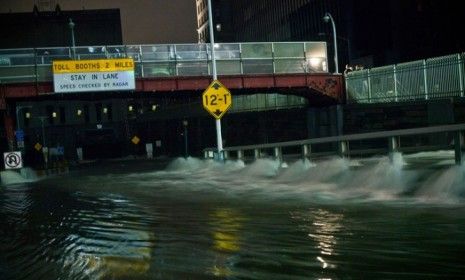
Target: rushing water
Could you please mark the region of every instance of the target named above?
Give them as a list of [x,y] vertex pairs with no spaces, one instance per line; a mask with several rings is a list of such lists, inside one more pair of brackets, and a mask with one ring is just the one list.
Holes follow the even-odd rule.
[[313,162],[296,161],[285,168],[274,160],[260,160],[249,164],[233,161],[224,164],[194,159],[177,159],[165,166],[155,161],[123,161],[103,163],[42,180],[25,179],[13,172],[3,171],[0,189],[0,279],[452,279],[463,278],[465,242],[465,167],[453,166],[453,154],[445,152],[397,156],[392,164],[384,157],[361,160],[330,159]]

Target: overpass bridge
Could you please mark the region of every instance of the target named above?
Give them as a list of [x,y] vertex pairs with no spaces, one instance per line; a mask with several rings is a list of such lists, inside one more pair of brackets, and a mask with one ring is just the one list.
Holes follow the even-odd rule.
[[[53,95],[53,83],[52,64],[53,60],[123,58],[133,58],[135,62],[136,93],[147,92],[162,92],[203,91],[211,81],[211,52],[208,44],[180,44],[176,45],[140,45],[71,47],[0,50],[0,109],[4,109],[9,98],[25,98],[46,95]],[[292,93],[306,97],[312,103],[322,104],[342,101],[343,95],[342,76],[329,74],[327,70],[326,42],[274,42],[272,43],[225,43],[215,44],[215,55],[217,62],[218,73],[223,84],[235,93],[272,92]]]
[[[65,133],[74,136],[83,130],[88,131],[80,135],[94,135],[95,126],[122,131],[119,136],[100,136],[92,138],[105,138],[132,137],[136,135],[136,122],[143,120],[151,109],[139,108],[132,110],[133,104],[123,104],[125,100],[134,99],[165,97],[169,99],[188,98],[200,101],[201,92],[211,83],[211,53],[209,44],[167,44],[157,45],[87,46],[0,50],[0,104],[5,130],[5,135],[11,149],[15,139],[15,130],[24,129],[30,148],[36,143],[45,143],[49,146],[66,141]],[[232,92],[233,96],[249,97],[234,103],[231,112],[254,111],[262,104],[272,104],[277,108],[284,108],[297,103],[291,97],[297,97],[305,101],[302,106],[321,106],[343,102],[343,75],[328,73],[326,42],[254,42],[250,43],[223,43],[215,44],[215,54],[219,79]],[[132,58],[134,62],[135,90],[127,91],[69,93],[54,93],[52,65],[55,60],[113,59],[115,58]],[[263,98],[265,93],[277,95],[269,99]],[[152,138],[160,138],[154,135],[153,128],[148,127]],[[257,106],[249,106],[250,101],[256,102]],[[64,144],[70,147],[79,144],[72,143]],[[156,103],[150,103],[151,108],[156,108]],[[139,109],[145,115],[135,114]],[[187,118],[185,112],[179,117]],[[283,96],[288,98],[283,103]],[[166,125],[164,122],[158,129]],[[116,104],[118,98],[121,102]]]

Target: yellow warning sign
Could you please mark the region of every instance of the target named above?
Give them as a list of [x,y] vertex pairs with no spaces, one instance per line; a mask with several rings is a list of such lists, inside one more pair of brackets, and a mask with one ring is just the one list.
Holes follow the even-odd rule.
[[203,107],[212,115],[217,119],[220,119],[232,105],[232,96],[229,90],[222,84],[218,80],[214,80],[204,92],[203,91],[202,97]]
[[134,63],[133,59],[129,58],[125,58],[123,59],[109,59],[87,60],[75,60],[57,61],[53,61],[53,74],[74,73],[97,72],[107,72],[130,71],[134,71]]
[[38,151],[40,151],[42,149],[42,145],[40,143],[36,143],[34,146],[34,148]]
[[134,136],[131,140],[133,144],[137,145],[140,141],[140,140],[141,139],[136,136]]

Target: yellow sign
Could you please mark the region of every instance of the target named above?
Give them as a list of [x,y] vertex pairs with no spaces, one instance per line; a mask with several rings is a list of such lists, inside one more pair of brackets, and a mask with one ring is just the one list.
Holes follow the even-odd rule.
[[40,143],[36,143],[34,146],[34,148],[38,151],[40,151],[42,149],[42,145]]
[[131,140],[133,144],[137,145],[140,141],[140,140],[141,139],[136,136],[134,136]]
[[130,71],[134,71],[134,63],[133,59],[129,58],[123,59],[109,59],[87,60],[75,60],[57,61],[53,61],[53,74],[74,73],[99,72],[107,72]]
[[202,94],[203,106],[207,111],[217,119],[221,118],[231,106],[232,102],[232,96],[228,89],[217,80],[214,80],[209,86]]

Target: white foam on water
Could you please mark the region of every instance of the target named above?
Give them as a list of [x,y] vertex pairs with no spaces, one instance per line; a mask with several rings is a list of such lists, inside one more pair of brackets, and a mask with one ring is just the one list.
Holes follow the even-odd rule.
[[36,173],[33,169],[26,167],[25,167],[18,171],[14,170],[10,170],[0,171],[0,179],[1,185],[8,185],[17,184],[28,183],[38,181],[38,177]]
[[461,201],[465,194],[465,165],[463,164],[460,166],[451,166],[445,170],[441,170],[436,172],[432,172],[431,176],[423,183],[416,193],[417,197],[422,200],[432,202],[440,202],[444,201],[453,203]]
[[404,156],[398,153],[389,158],[388,156],[376,157],[360,160],[355,160],[340,158],[331,158],[316,161],[298,160],[284,164],[278,160],[262,158],[248,164],[238,160],[229,160],[224,163],[193,158],[179,158],[172,161],[165,170],[130,175],[131,185],[145,187],[159,187],[186,195],[192,192],[202,194],[221,193],[227,196],[248,198],[314,200],[326,202],[337,202],[342,200],[355,201],[402,201],[407,200],[413,203],[431,201],[448,203],[465,199],[465,168],[452,165],[436,165],[437,162],[446,162],[452,154],[448,151],[443,152],[426,153]]

